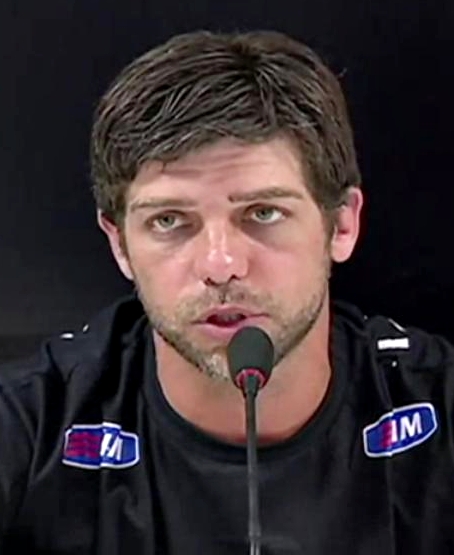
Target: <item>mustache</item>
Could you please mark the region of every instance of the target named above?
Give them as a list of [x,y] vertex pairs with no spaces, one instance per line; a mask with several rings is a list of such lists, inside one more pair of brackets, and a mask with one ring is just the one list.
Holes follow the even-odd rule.
[[200,314],[210,310],[214,307],[226,304],[238,304],[243,305],[249,309],[262,309],[270,306],[270,299],[269,295],[260,294],[241,288],[229,286],[227,287],[219,287],[215,289],[208,290],[202,295],[196,298],[186,300],[181,308],[180,314],[184,314],[185,319],[192,319],[197,318]]

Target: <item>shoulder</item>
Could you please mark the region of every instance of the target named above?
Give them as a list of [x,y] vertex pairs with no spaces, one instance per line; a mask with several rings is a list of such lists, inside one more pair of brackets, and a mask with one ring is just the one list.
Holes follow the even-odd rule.
[[28,394],[42,395],[45,389],[52,389],[53,395],[57,394],[59,388],[65,388],[68,383],[74,381],[95,381],[110,364],[114,358],[121,358],[120,353],[133,348],[137,337],[137,328],[143,325],[144,315],[142,305],[134,295],[117,301],[94,316],[81,330],[50,337],[43,342],[39,350],[31,357],[16,360],[0,365],[0,391],[4,397],[21,396],[25,401]]
[[340,314],[354,330],[353,336],[364,345],[370,356],[370,362],[378,376],[384,379],[392,393],[398,396],[414,393],[415,396],[424,396],[428,398],[437,395],[443,396],[445,401],[452,396],[454,402],[454,345],[446,338],[417,327],[403,325],[391,316],[383,315],[366,315],[356,307],[347,303],[340,302],[335,304]]
[[454,365],[454,345],[447,338],[418,327],[409,325],[404,325],[391,315],[381,314],[367,314],[353,304],[336,300],[333,304],[334,313],[345,321],[354,334],[366,341],[373,352],[380,358],[387,358],[400,357],[406,364],[419,368],[434,368]]
[[11,362],[0,367],[0,442],[2,446],[0,458],[0,533],[14,513],[33,480],[50,461],[60,460],[61,442],[66,430],[80,418],[84,419],[87,415],[101,421],[104,402],[108,403],[109,396],[121,396],[123,390],[117,384],[130,383],[131,353],[137,351],[146,321],[141,304],[135,297],[121,300],[102,311],[78,332],[70,333],[50,338],[43,343],[40,351],[28,359]]
[[454,369],[454,345],[445,337],[414,326],[401,324],[390,316],[376,315],[367,318],[366,323],[367,336],[378,358],[386,359],[399,358],[404,366],[419,371],[434,371],[446,369]]

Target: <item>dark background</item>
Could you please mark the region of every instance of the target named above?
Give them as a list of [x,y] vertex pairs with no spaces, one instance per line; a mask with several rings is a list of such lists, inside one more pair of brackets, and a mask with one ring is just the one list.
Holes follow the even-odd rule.
[[368,313],[383,313],[405,325],[412,324],[454,339],[452,317],[454,272],[452,254],[454,191],[453,186],[454,2],[437,0],[312,0],[260,2],[154,0],[0,0],[0,187],[1,197],[0,236],[0,360],[29,353],[44,336],[80,328],[96,311],[131,289],[114,264],[103,236],[97,231],[88,175],[88,144],[92,113],[96,102],[116,73],[137,55],[177,33],[202,28],[218,30],[265,28],[285,31],[316,49],[335,71],[343,75],[342,82],[348,98],[367,198],[360,243],[352,261],[336,269],[333,287],[335,297],[355,303]]

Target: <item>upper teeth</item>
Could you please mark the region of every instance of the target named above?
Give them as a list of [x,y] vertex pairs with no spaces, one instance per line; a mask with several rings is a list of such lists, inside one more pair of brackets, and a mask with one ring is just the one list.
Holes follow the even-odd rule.
[[225,314],[221,315],[217,315],[216,317],[221,320],[229,322],[241,319],[243,316],[240,314]]

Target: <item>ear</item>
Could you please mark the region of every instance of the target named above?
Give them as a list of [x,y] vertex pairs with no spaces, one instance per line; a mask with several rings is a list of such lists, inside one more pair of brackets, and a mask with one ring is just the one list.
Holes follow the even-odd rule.
[[333,235],[331,241],[331,256],[333,261],[338,263],[343,262],[349,259],[357,242],[360,230],[360,217],[364,199],[362,192],[359,187],[350,187],[347,191],[345,202],[337,211],[337,213]]
[[98,208],[97,213],[97,221],[100,228],[106,235],[108,239],[112,253],[123,275],[129,280],[133,281],[133,275],[121,231],[116,224],[101,211]]

